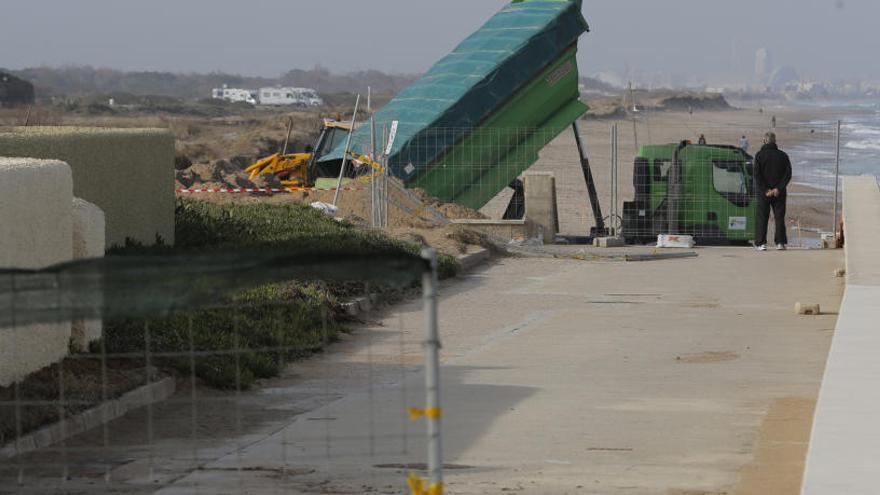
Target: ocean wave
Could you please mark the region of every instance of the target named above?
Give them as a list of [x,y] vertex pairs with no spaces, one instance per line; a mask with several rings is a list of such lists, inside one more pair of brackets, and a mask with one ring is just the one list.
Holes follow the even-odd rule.
[[813,149],[805,148],[803,149],[797,149],[790,154],[805,156],[810,157],[833,157],[837,153],[833,150],[821,149]]
[[857,124],[847,124],[843,126],[843,129],[854,135],[867,136],[880,136],[880,128],[875,127],[867,125]]
[[851,141],[846,143],[845,147],[849,149],[865,151],[867,150],[874,151],[880,151],[880,140],[862,140],[858,141]]

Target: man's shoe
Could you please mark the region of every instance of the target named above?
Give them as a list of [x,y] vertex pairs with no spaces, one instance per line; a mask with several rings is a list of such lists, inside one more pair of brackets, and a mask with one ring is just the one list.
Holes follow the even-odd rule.
[[755,246],[755,249],[759,251],[766,251],[767,249],[767,248],[766,244],[763,244]]
[[776,249],[779,251],[783,251],[786,250],[786,245],[781,243],[776,245]]

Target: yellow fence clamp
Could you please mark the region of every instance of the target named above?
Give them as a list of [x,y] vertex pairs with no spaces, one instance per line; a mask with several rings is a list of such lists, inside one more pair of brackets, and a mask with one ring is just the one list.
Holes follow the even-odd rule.
[[429,485],[429,483],[414,473],[410,473],[407,482],[407,484],[411,491],[411,495],[443,495],[443,483],[437,483]]
[[429,408],[425,409],[417,408],[409,408],[408,410],[411,420],[414,421],[418,420],[423,417],[432,418],[437,418],[441,416],[442,412],[442,408]]
[[[443,483],[430,484],[414,473],[410,473],[407,482],[412,495],[443,495]],[[439,418],[442,414],[442,409],[438,407],[424,409],[412,407],[407,410],[411,420],[416,421],[422,418]]]

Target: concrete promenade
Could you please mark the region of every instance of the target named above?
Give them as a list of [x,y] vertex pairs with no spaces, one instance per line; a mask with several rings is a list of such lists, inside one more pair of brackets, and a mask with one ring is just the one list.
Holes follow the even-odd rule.
[[[757,252],[746,248],[700,248],[698,258],[638,263],[538,258],[507,259],[444,287],[440,307],[443,354],[445,460],[455,468],[447,470],[447,493],[468,494],[519,492],[533,494],[798,494],[812,416],[843,285],[831,272],[843,265],[842,251]],[[405,493],[406,464],[424,462],[423,423],[406,420],[404,406],[421,406],[422,378],[418,373],[398,381],[388,364],[402,360],[417,366],[420,358],[421,314],[418,300],[399,307],[320,358],[295,366],[296,376],[264,394],[316,393],[321,390],[340,392],[338,399],[295,417],[270,434],[240,440],[241,448],[164,487],[159,493]],[[796,317],[793,308],[796,301],[820,303],[828,315]],[[406,329],[398,341],[397,328]]]
[[880,463],[880,357],[880,261],[880,189],[874,177],[847,177],[844,181],[844,215],[846,239],[846,289],[822,385],[816,412],[803,488],[804,495],[866,495],[880,492],[877,474]]

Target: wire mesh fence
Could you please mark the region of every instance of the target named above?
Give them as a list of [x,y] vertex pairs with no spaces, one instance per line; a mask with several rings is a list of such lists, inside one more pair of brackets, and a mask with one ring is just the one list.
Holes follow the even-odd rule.
[[[387,194],[378,201],[388,203],[392,227],[396,222],[392,219],[398,215],[419,217],[423,220],[442,223],[451,219],[472,219],[521,220],[524,216],[523,174],[539,160],[540,151],[562,132],[570,132],[568,126],[562,129],[542,128],[463,127],[459,128],[431,128],[397,145],[392,153],[378,158],[389,176],[378,180],[388,180]],[[578,150],[572,146],[569,157],[577,173],[582,174]],[[369,148],[370,143],[354,141],[352,145],[355,150]],[[585,196],[577,201],[585,208],[590,208]]]
[[[767,220],[761,212],[768,210],[785,217],[785,228],[776,239],[771,226],[769,239],[757,240],[815,246],[820,233],[835,231],[835,194],[838,140],[837,123],[786,124],[773,127],[772,123],[765,128],[733,125],[700,125],[694,133],[694,126],[668,126],[654,132],[663,136],[682,135],[681,141],[656,142],[643,135],[639,145],[614,152],[625,159],[612,162],[612,169],[623,168],[626,175],[631,167],[632,181],[624,181],[623,204],[619,221],[624,235],[648,243],[660,233],[695,235],[702,243],[744,243],[761,237],[761,224]],[[781,149],[791,158],[791,177],[776,177],[756,163],[755,157],[762,147],[765,132],[773,132]],[[780,189],[779,193],[766,197],[769,189]],[[786,211],[777,208],[786,203]]]
[[[436,381],[423,384],[422,362],[436,363],[436,263],[430,250],[418,256],[362,253],[350,256],[297,252],[250,251],[237,253],[107,257],[38,270],[0,271],[0,298],[4,311],[0,326],[4,360],[0,390],[0,493],[154,492],[162,489],[175,493],[298,493],[316,490],[352,492],[389,483],[395,494],[405,491],[408,472],[442,482],[438,453],[425,449],[439,438],[439,410]],[[402,320],[386,327],[372,326],[350,335],[352,305],[364,305],[379,294],[403,296],[422,281],[428,328]],[[71,344],[71,322],[103,320],[103,327],[80,347]],[[62,346],[63,359],[32,373],[41,346]],[[432,438],[410,416],[431,423]],[[333,345],[347,352],[321,354]],[[429,377],[437,381],[436,365]]]
[[[773,130],[781,147],[791,157],[792,177],[787,190],[786,232],[794,244],[815,245],[821,233],[835,230],[838,141],[842,142],[841,166],[847,169],[847,144],[859,145],[849,134],[866,132],[864,126],[844,123],[839,134],[837,121],[787,122],[751,118],[725,123],[699,121],[699,116],[679,116],[674,119],[660,119],[636,113],[632,120],[582,121],[579,134],[570,127],[521,128],[484,127],[474,128],[432,128],[394,142],[394,124],[363,123],[375,130],[369,134],[354,134],[343,180],[344,191],[293,192],[309,196],[304,201],[336,202],[341,216],[360,220],[372,228],[389,229],[445,225],[457,219],[512,220],[524,218],[526,210],[523,178],[526,173],[547,172],[554,174],[559,233],[583,237],[592,233],[622,235],[636,242],[649,242],[660,233],[695,234],[701,243],[744,243],[755,239],[758,209],[764,202],[755,185],[754,158],[761,146],[764,133]],[[699,145],[702,135],[707,144]]]
[[[623,235],[635,242],[649,242],[661,233],[693,234],[704,244],[744,243],[755,240],[759,212],[767,191],[759,192],[754,171],[754,156],[759,150],[765,133],[772,130],[792,161],[792,176],[787,189],[786,231],[794,244],[815,244],[821,232],[834,231],[838,129],[837,122],[790,123],[764,126],[691,122],[655,127],[646,119],[613,124],[588,122],[581,134],[589,164],[589,177],[585,170],[575,133],[572,129],[496,128],[433,128],[408,141],[395,155],[387,159],[386,166],[398,191],[417,189],[422,203],[439,209],[448,218],[522,219],[525,213],[523,178],[525,173],[552,172],[555,179],[560,232],[587,237],[595,227],[606,226],[610,235]],[[593,179],[600,211],[593,211],[588,182]]]
[[[753,241],[758,194],[755,188],[753,170],[754,156],[761,147],[764,134],[774,129],[769,116],[765,125],[699,122],[683,118],[654,121],[644,115],[630,121],[586,121],[581,134],[586,142],[603,218],[611,233],[632,237],[643,242],[655,241],[658,233],[694,233],[710,244]],[[833,232],[838,138],[836,121],[778,123],[775,130],[780,148],[791,157],[792,179],[788,189],[786,220],[790,241],[813,245],[821,232]],[[588,193],[579,165],[575,141],[571,132],[563,132],[541,151],[540,158],[528,171],[546,171],[555,174],[560,228],[565,234],[586,235],[597,223],[586,201]],[[676,188],[669,188],[669,173],[678,170]],[[667,206],[671,203],[677,212],[674,218],[668,218]],[[845,124],[840,140],[845,144],[848,138]],[[845,151],[840,159],[844,170],[848,159]],[[706,147],[699,144],[701,134],[706,138]],[[681,166],[672,167],[676,155]],[[670,225],[669,220],[676,220],[678,225]]]

